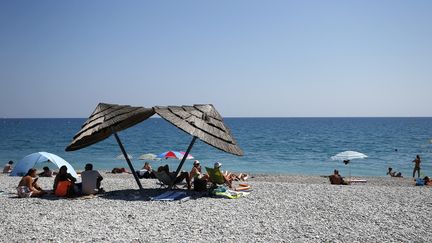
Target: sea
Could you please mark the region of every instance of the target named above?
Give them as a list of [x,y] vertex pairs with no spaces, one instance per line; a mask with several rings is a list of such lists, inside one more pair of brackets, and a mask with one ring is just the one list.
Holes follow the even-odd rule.
[[[406,176],[412,177],[413,160],[418,153],[422,160],[422,175],[432,175],[432,118],[225,118],[225,123],[231,128],[233,135],[244,152],[244,156],[235,156],[216,149],[200,141],[196,143],[191,152],[192,156],[204,166],[212,166],[216,161],[223,164],[223,169],[236,172],[303,175],[329,175],[337,168],[342,175],[363,176],[386,176],[387,168],[390,167]],[[42,151],[56,154],[68,161],[76,170],[83,170],[85,164],[91,162],[98,170],[110,170],[115,167],[123,167],[128,168],[125,160],[115,159],[121,152],[113,136],[81,150],[66,153],[65,149],[86,119],[65,119],[0,119],[0,163],[5,164],[10,160],[17,162],[25,156],[32,153]],[[135,169],[141,169],[145,161],[138,159],[140,155],[149,153],[158,154],[171,150],[178,151],[186,151],[192,137],[160,118],[151,118],[135,126],[120,132],[119,135],[127,151],[131,155]],[[331,160],[332,155],[349,150],[357,151],[366,154],[369,158],[353,160],[347,166],[340,161]],[[180,161],[175,159],[166,159],[158,161],[149,161],[155,168],[161,165],[169,164],[174,169]],[[193,160],[187,160],[183,169],[188,170],[192,167]],[[52,165],[49,163],[38,166]]]

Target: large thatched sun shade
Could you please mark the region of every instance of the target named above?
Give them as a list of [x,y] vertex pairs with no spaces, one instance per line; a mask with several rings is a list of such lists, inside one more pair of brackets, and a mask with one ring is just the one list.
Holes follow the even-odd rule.
[[155,114],[154,110],[142,107],[134,107],[126,105],[121,105],[100,103],[82,126],[80,131],[73,137],[73,141],[71,143],[66,149],[66,151],[72,151],[81,149],[103,140],[113,134],[114,135],[123,155],[125,158],[140,189],[143,189],[135,170],[117,133],[118,132],[137,124],[147,119]]
[[182,130],[210,145],[221,150],[235,155],[242,156],[243,152],[233,137],[229,128],[225,125],[221,116],[214,107],[214,106],[210,104],[204,105],[182,106],[164,106],[166,107],[158,106],[154,107],[155,112],[160,116]]
[[101,141],[112,135],[113,131],[118,132],[135,125],[145,120],[155,114],[152,108],[134,107],[126,105],[121,105],[101,103],[100,102],[91,115],[82,126],[80,131],[73,137],[73,141],[71,143],[66,149],[66,151],[72,151],[84,148]]

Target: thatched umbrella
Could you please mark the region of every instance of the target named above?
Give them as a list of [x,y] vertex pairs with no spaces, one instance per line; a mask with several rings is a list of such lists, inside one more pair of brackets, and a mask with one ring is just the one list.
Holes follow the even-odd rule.
[[158,106],[154,107],[155,112],[164,119],[171,123],[185,132],[193,136],[193,138],[185,154],[176,171],[175,176],[177,176],[181,169],[197,138],[210,145],[221,150],[235,155],[242,156],[243,152],[232,135],[230,130],[223,121],[221,116],[214,107],[214,106],[210,104],[204,105],[182,106]]
[[134,107],[126,105],[121,105],[101,103],[100,102],[91,115],[82,126],[80,131],[73,137],[73,141],[71,143],[66,149],[66,151],[72,151],[84,148],[108,138],[113,133],[123,155],[127,162],[131,170],[140,189],[142,189],[142,186],[130,160],[120,139],[116,132],[121,131],[137,124],[151,117],[155,113],[153,109],[141,107]]

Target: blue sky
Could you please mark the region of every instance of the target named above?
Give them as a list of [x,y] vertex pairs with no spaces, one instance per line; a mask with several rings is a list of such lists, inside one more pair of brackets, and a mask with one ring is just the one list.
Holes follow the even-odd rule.
[[0,1],[0,117],[87,117],[98,102],[106,102],[146,106],[174,104],[213,103],[224,116],[432,116],[432,1],[199,1],[15,1]]

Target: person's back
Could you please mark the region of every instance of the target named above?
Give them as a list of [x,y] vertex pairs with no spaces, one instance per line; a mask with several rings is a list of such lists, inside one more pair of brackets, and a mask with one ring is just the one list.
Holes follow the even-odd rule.
[[4,167],[3,169],[3,173],[11,173],[12,169],[13,161],[9,161]]
[[99,192],[100,188],[100,181],[103,179],[99,172],[95,170],[93,170],[93,166],[91,164],[87,164],[85,168],[85,171],[81,173],[82,185],[82,193],[86,195],[95,194]]

